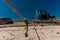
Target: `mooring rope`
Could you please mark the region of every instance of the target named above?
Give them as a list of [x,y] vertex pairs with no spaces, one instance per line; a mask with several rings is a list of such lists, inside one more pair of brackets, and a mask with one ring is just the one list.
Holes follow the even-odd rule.
[[34,29],[36,33],[39,40],[41,40],[39,35],[38,35],[36,27],[35,29],[36,25],[35,22],[34,25],[33,23]]

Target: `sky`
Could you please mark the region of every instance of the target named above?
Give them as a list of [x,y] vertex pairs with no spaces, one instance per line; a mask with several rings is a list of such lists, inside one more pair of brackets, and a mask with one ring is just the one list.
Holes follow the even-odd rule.
[[[28,19],[32,17],[33,17],[37,16],[35,15],[36,13],[36,9],[39,8],[47,11],[51,14],[56,16],[56,18],[60,18],[60,0],[9,0],[13,5],[23,16],[23,17]],[[12,21],[21,21],[21,18],[18,16],[16,14],[4,1],[5,0],[0,0],[0,18],[10,18],[14,20]]]

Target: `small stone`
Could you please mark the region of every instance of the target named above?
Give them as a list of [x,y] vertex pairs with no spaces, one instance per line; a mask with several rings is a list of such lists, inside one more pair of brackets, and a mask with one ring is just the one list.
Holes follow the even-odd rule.
[[5,38],[5,36],[2,37]]
[[60,34],[58,31],[57,34]]

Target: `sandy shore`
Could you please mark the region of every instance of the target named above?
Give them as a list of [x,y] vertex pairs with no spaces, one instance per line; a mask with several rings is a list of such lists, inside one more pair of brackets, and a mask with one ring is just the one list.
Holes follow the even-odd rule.
[[[46,26],[40,27],[42,26],[36,26],[36,28],[35,26],[36,30],[34,30],[34,26],[29,26],[28,36],[29,34],[28,38],[27,36],[26,38],[24,33],[26,32],[25,27],[10,27],[4,28],[0,28],[0,40],[40,40],[38,39],[43,40],[60,40],[60,26]],[[36,34],[36,32],[37,32],[37,33]]]
[[[13,22],[15,23],[11,24],[0,25],[0,28],[3,28],[6,27],[4,28],[9,27],[25,27],[26,26],[24,22]],[[56,24],[52,23],[38,23],[40,24],[35,24],[33,25],[41,26],[41,24],[48,26],[58,26]],[[32,26],[32,24],[29,24],[29,26]]]

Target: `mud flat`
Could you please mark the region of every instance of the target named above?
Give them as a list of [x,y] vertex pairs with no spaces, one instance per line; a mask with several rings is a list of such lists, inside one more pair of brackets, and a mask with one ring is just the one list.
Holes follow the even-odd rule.
[[[36,26],[34,30],[34,26],[29,26],[28,36],[29,35],[28,37],[25,37],[25,34],[24,34],[26,30],[25,27],[12,27],[0,28],[0,40],[40,40],[38,39],[43,40],[60,40],[60,26],[56,25],[58,26],[52,26],[48,25],[50,26],[42,26],[44,27],[40,26]],[[36,30],[35,31],[35,29],[36,29]],[[37,32],[37,33],[36,34],[36,32]]]

